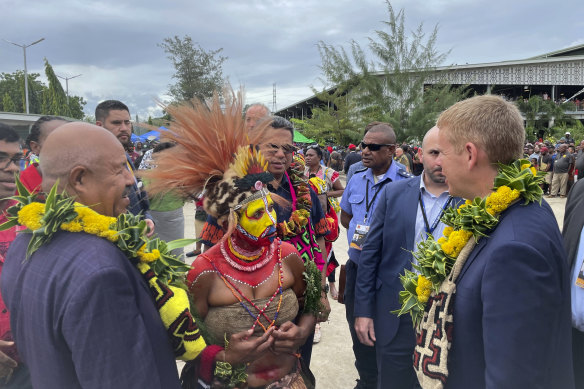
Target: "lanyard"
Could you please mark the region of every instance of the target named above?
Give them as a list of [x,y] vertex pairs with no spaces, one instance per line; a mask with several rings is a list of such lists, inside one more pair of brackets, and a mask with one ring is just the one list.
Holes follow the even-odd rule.
[[128,156],[126,156],[126,164],[128,169],[132,175],[132,176],[134,180],[134,184],[138,189],[138,182],[134,174],[134,169],[130,161]]
[[365,223],[366,225],[369,212],[370,209],[377,196],[383,187],[386,183],[391,181],[391,179],[382,182],[377,189],[370,202],[369,201],[368,192],[369,194],[369,183],[367,180],[366,185],[366,200],[365,198],[366,212],[364,218],[364,225]]
[[435,219],[431,227],[429,224],[426,213],[425,208],[424,202],[422,198],[422,192],[420,189],[419,197],[419,201],[420,205],[425,226],[425,230],[426,234],[432,234],[439,222],[446,208],[448,207],[452,200],[452,196],[448,196],[447,200],[443,206],[440,212]]

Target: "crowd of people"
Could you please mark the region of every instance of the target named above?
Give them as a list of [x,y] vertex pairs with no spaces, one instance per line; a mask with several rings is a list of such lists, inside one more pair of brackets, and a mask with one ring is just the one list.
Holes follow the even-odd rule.
[[[117,100],[102,101],[95,109],[96,125],[47,116],[35,122],[24,144],[13,129],[0,123],[0,356],[2,388],[316,388],[311,350],[321,337],[319,326],[331,312],[328,296],[343,303],[359,379],[348,388],[584,388],[584,264],[584,219],[580,211],[584,189],[577,176],[584,173],[584,141],[577,146],[569,131],[557,142],[526,143],[523,120],[515,105],[497,96],[476,96],[448,107],[418,145],[399,144],[391,124],[376,121],[366,125],[361,142],[345,147],[294,144],[293,124],[256,103],[243,112],[242,96],[234,92],[225,99],[166,107],[173,120],[159,142],[133,144],[129,107]],[[568,197],[562,234],[543,195]],[[189,201],[196,203],[196,237],[185,237],[183,207]],[[333,244],[337,239],[347,239],[348,259],[339,272]],[[191,242],[182,238],[200,238],[194,250],[185,253],[182,248]],[[187,362],[181,372],[177,372],[176,358]]]

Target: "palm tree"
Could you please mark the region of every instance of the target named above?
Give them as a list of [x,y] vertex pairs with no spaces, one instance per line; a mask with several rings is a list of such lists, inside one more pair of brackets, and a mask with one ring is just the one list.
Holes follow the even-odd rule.
[[569,124],[574,120],[565,112],[574,109],[573,103],[567,103],[557,104],[551,100],[544,100],[539,96],[531,96],[528,101],[518,100],[517,105],[520,111],[524,115],[526,122],[526,130],[529,135],[529,130],[533,130],[538,137],[542,137],[547,133],[549,133],[552,126],[560,124]]

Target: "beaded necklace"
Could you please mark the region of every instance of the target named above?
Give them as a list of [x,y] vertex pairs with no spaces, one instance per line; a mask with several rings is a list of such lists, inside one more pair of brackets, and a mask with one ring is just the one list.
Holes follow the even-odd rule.
[[249,262],[253,261],[259,258],[265,251],[267,247],[261,247],[254,251],[250,251],[243,248],[238,245],[235,236],[232,235],[227,239],[230,251],[232,253],[240,259]]
[[[258,307],[253,301],[246,296],[244,294],[235,284],[221,273],[215,264],[210,260],[211,264],[224,283],[251,317],[255,319],[251,329],[254,330],[258,323],[265,332],[274,325],[280,312],[283,296],[283,270],[280,244],[278,244],[277,264],[279,269],[278,286],[270,298],[266,303],[263,308]],[[279,292],[280,296],[277,309],[273,319],[270,319],[265,312]],[[244,302],[244,300],[255,309],[258,313],[256,316]],[[264,317],[269,324],[267,328],[260,320],[262,316]]]
[[254,260],[250,260],[240,259],[238,255],[236,255],[231,246],[231,237],[220,244],[220,250],[227,263],[235,269],[246,272],[253,272],[263,267],[270,262],[277,246],[273,242],[269,247],[269,251],[263,248],[263,252]]

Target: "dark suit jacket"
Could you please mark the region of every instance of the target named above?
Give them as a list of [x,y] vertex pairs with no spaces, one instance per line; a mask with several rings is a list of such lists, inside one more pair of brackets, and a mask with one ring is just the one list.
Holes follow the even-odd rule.
[[[138,187],[138,181],[135,181],[135,184],[131,186],[128,196],[130,201],[130,203],[128,207],[128,211],[134,215],[140,214],[146,219],[153,219],[149,211],[150,207],[149,200],[147,194],[143,188]],[[126,154],[127,161],[132,169],[132,173],[135,178],[134,171],[134,166],[132,161],[128,154]]]
[[399,280],[399,275],[403,273],[405,268],[411,269],[412,254],[415,238],[415,225],[421,175],[410,179],[390,183],[386,185],[378,201],[367,238],[361,253],[355,289],[355,304],[354,313],[355,317],[365,317],[374,318],[376,340],[378,345],[385,345],[392,341],[399,327],[400,318],[389,312],[400,308],[398,297],[402,286]]
[[[566,204],[564,217],[564,221],[562,233],[567,254],[569,266],[571,268],[578,250],[579,241],[582,229],[584,226],[584,180],[579,180],[572,188],[569,193]],[[541,225],[543,229],[546,225]]]
[[2,295],[11,313],[11,326],[19,352],[30,369],[33,386],[37,388],[73,389],[78,388],[180,388],[175,360],[170,342],[147,285],[138,271],[119,249],[105,239],[83,233],[73,233],[61,231],[56,233],[51,242],[43,246],[25,262],[25,253],[31,234],[22,234],[12,243],[6,258],[1,280]]
[[548,204],[544,200],[541,205],[533,203],[526,206],[516,203],[503,213],[498,225],[488,238],[482,238],[469,257],[457,281],[457,290],[453,313],[454,317],[453,342],[449,357],[449,376],[446,388],[573,388],[571,346],[571,326],[569,272],[559,230],[555,226],[555,218]]
[[[377,344],[384,345],[390,343],[397,332],[401,320],[407,320],[411,323],[409,315],[399,317],[390,312],[400,308],[399,299],[399,293],[403,288],[399,280],[399,276],[404,273],[404,268],[411,270],[412,254],[414,250],[416,217],[417,213],[421,175],[410,179],[389,183],[381,194],[360,259],[355,290],[355,317],[369,317],[375,319],[375,332]],[[461,198],[454,198],[450,206],[458,206]]]

